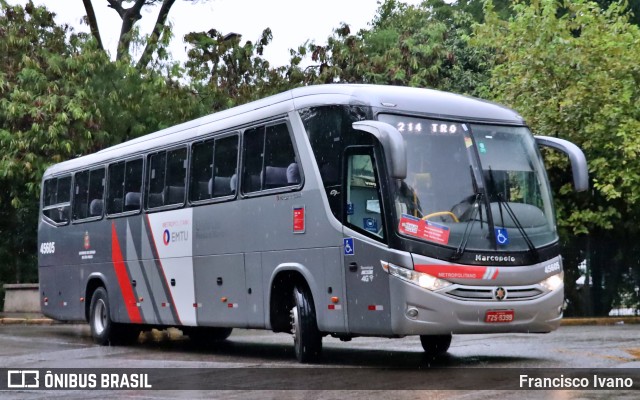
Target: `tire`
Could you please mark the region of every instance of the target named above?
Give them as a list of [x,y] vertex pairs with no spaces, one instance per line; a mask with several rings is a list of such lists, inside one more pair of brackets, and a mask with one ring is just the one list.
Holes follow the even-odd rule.
[[206,327],[185,327],[183,332],[188,336],[191,340],[200,344],[208,344],[220,342],[226,340],[231,334],[234,328]]
[[89,322],[93,339],[97,344],[105,346],[110,345],[128,344],[134,342],[139,337],[140,329],[135,325],[114,323],[110,317],[110,306],[107,291],[102,287],[97,288],[92,297],[90,307],[90,315]]
[[451,334],[447,335],[421,335],[420,338],[421,344],[425,353],[429,357],[437,357],[442,355],[446,353],[450,346],[452,338]]
[[294,341],[294,347],[297,360],[302,363],[308,363],[316,361],[320,356],[322,349],[322,336],[317,327],[316,315],[312,297],[309,290],[304,287],[296,286],[293,291],[293,307],[291,311],[291,329]]

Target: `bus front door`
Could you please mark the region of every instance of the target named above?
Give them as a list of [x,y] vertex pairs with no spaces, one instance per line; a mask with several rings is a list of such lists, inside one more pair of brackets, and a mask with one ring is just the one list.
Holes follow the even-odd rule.
[[345,191],[346,209],[344,213],[343,245],[347,300],[348,332],[354,334],[372,334],[383,335],[391,333],[389,282],[389,275],[382,269],[380,260],[385,260],[386,242],[383,215],[381,211],[382,200],[380,195],[376,163],[372,147],[357,147],[346,150]]

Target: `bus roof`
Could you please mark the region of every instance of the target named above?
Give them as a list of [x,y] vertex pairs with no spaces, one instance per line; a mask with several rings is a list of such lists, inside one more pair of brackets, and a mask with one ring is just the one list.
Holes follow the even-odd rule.
[[313,106],[337,104],[354,104],[375,107],[379,111],[416,113],[433,118],[455,119],[463,121],[523,125],[525,121],[514,111],[498,104],[479,99],[461,95],[429,89],[394,86],[355,84],[330,84],[326,85],[315,85],[298,88],[180,124],[115,145],[95,153],[55,164],[46,170],[45,177],[63,172],[77,169],[143,152],[151,148],[166,146],[217,131],[221,131],[256,122],[294,110]]

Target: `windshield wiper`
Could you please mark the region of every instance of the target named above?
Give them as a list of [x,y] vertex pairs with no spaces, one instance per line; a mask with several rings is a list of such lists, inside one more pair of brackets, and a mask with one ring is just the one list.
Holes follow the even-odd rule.
[[496,195],[498,205],[500,213],[501,223],[503,227],[505,226],[502,208],[503,205],[509,216],[512,220],[521,235],[534,258],[535,261],[539,260],[539,253],[514,212],[508,203],[503,197],[502,192],[498,191],[496,186],[495,181],[491,167],[489,167],[489,176],[491,184],[492,189]]
[[450,261],[456,261],[460,259],[464,253],[466,249],[467,244],[476,220],[476,216],[479,212],[480,216],[481,230],[483,223],[482,211],[480,205],[480,200],[482,197],[482,192],[476,192],[473,202],[471,206],[473,210],[465,227],[462,239],[459,245],[454,254],[450,257]]
[[483,195],[480,189],[471,164],[469,167],[474,194],[474,200],[471,206],[473,210],[466,224],[462,239],[454,254],[450,257],[450,261],[457,261],[462,257],[466,249],[470,235],[473,229],[473,225],[475,224],[476,216],[479,212],[480,220],[480,227],[482,231],[484,223],[482,212],[480,205],[480,201]]

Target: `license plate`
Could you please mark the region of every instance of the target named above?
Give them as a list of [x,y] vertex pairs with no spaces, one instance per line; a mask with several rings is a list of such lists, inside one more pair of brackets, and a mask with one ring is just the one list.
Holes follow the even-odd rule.
[[485,323],[508,323],[514,321],[514,310],[491,310],[486,312],[485,319]]

